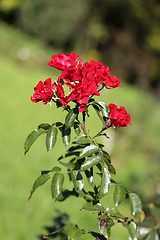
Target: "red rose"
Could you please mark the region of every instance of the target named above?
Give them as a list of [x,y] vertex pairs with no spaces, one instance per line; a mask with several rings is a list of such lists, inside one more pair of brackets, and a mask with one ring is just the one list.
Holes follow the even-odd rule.
[[105,84],[107,88],[123,87],[121,85],[120,87],[120,82],[118,78],[118,77],[113,76],[109,75],[107,76],[106,76],[105,80]]
[[79,56],[79,55],[73,52],[71,52],[71,53],[67,55],[68,54],[60,54],[54,55],[51,57],[51,61],[50,61],[46,64],[60,70],[66,70],[64,69],[70,70],[75,68],[77,64],[76,58],[80,57]]
[[47,104],[47,102],[48,102],[52,99],[54,92],[55,87],[56,87],[55,83],[51,84],[51,78],[49,78],[44,81],[44,84],[41,80],[34,89],[35,93],[31,97],[31,101],[35,103],[41,101],[44,103],[42,104]]
[[111,121],[112,125],[116,126],[117,127],[125,127],[130,125],[131,119],[130,115],[127,113],[124,107],[120,106],[119,110],[115,104],[110,104],[108,105],[110,109],[109,117]]

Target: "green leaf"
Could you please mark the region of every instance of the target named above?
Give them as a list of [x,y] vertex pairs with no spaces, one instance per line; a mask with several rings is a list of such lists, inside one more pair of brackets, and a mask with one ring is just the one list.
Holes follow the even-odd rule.
[[74,125],[74,129],[76,134],[79,135],[80,135],[81,131],[81,129],[78,122],[75,122]]
[[127,228],[128,231],[132,240],[140,240],[140,234],[139,229],[138,229],[136,224],[133,222],[131,222],[127,224],[126,223],[122,223],[122,225],[126,228]]
[[99,229],[100,231],[106,239],[109,239],[111,235],[111,227],[114,226],[114,221],[110,218],[109,218],[107,214],[103,214],[103,215],[100,220],[99,223]]
[[47,182],[47,181],[50,177],[51,176],[47,174],[43,174],[37,178],[33,185],[30,195],[28,199],[29,202],[33,194],[38,187],[42,185],[46,182]]
[[84,186],[84,181],[82,176],[80,172],[76,171],[72,171],[71,174],[71,179],[73,183],[75,191],[79,193],[80,192],[81,192]]
[[99,151],[99,148],[95,145],[90,145],[82,149],[81,154],[80,152],[79,158],[87,157],[94,154],[95,153]]
[[118,220],[119,218],[123,218],[125,217],[121,214],[117,208],[112,208],[110,207],[105,210],[105,211],[109,217],[111,217],[113,219]]
[[73,168],[74,170],[75,164],[72,162],[65,163],[60,161],[58,162],[67,168],[72,170]]
[[89,183],[89,185],[90,183],[92,187],[94,184],[93,170],[92,167],[90,170],[86,170],[85,173],[86,176]]
[[138,215],[141,210],[141,201],[138,195],[134,193],[129,193],[129,197],[130,203],[131,214],[135,217]]
[[103,154],[105,163],[108,165],[108,163],[111,163],[111,158],[109,154],[105,151],[103,149]]
[[83,209],[89,211],[96,212],[100,212],[104,211],[104,207],[99,203],[95,203],[92,201],[93,202],[88,202],[83,205],[82,208]]
[[60,172],[61,170],[61,168],[57,167],[55,167],[51,170],[45,170],[41,171],[41,175],[48,173],[55,172]]
[[73,145],[75,146],[71,146],[67,151],[68,152],[73,152],[80,149],[84,148],[84,146],[82,145]]
[[107,168],[103,168],[103,175],[102,175],[100,188],[98,193],[97,196],[99,199],[103,197],[104,195],[108,193],[108,190],[111,183],[111,177],[109,172]]
[[75,226],[69,225],[71,226],[67,225],[69,226],[64,226],[64,228],[63,228],[65,233],[67,233],[68,237],[68,239],[73,240],[75,240],[78,239],[76,240],[80,239],[81,235],[82,235],[82,231],[77,227],[79,226]]
[[114,192],[113,199],[115,206],[117,206],[125,199],[126,195],[126,191],[125,187],[124,187],[120,185],[116,185],[115,188]]
[[70,197],[71,196],[76,196],[77,198],[77,193],[74,191],[65,190],[61,193],[60,193],[56,199],[56,201],[63,201]]
[[51,126],[51,125],[47,123],[42,123],[44,124],[41,124],[37,127],[39,128],[43,128],[41,129],[48,130]]
[[57,141],[57,137],[58,129],[55,127],[51,126],[48,130],[46,138],[46,145],[47,151],[50,151],[55,145]]
[[53,177],[52,179],[51,186],[51,190],[52,198],[55,199],[57,198],[60,193],[62,193],[63,188],[64,176],[62,173],[58,173],[56,172]]
[[41,128],[37,128],[39,129],[36,129],[29,134],[26,140],[24,145],[25,153],[26,154],[29,150],[31,146],[40,135],[45,132],[45,130]]
[[87,144],[93,143],[93,141],[90,137],[89,139],[86,135],[82,135],[76,138],[76,142],[75,143],[84,145]]
[[141,225],[145,218],[145,214],[143,210],[141,210],[138,215],[138,216],[139,225],[143,226]]
[[116,173],[116,171],[114,167],[111,163],[111,159],[109,154],[103,150],[103,157],[104,155],[103,159],[106,164],[108,167],[108,169],[110,173],[111,174],[115,175]]
[[101,161],[101,156],[99,155],[94,155],[96,156],[89,157],[85,160],[81,166],[81,170],[84,171],[85,171],[90,168],[92,167]]
[[100,102],[99,100],[98,104],[100,107],[103,117],[104,121],[108,121],[106,120],[109,119],[109,109],[107,105],[103,102]]
[[62,129],[62,140],[65,146],[66,146],[70,143],[71,137],[71,128],[65,129],[65,124]]
[[76,108],[72,109],[71,109],[67,115],[65,119],[65,123],[66,129],[72,127],[73,126],[75,121],[78,114],[78,112]]
[[60,172],[61,170],[61,168],[59,167],[52,167],[54,168],[50,171],[53,172]]
[[79,156],[80,151],[79,153],[79,151],[75,151],[73,152],[69,152],[65,154],[63,154],[60,158],[59,156],[58,161],[65,158],[72,156]]

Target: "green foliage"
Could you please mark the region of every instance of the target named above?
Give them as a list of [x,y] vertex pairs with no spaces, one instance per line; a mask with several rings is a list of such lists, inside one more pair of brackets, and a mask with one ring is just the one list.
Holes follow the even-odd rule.
[[[65,153],[58,160],[66,170],[64,173],[59,167],[55,167],[51,170],[44,170],[41,175],[35,182],[32,188],[29,200],[31,199],[32,195],[38,187],[46,183],[51,177],[51,191],[52,199],[59,201],[63,201],[72,196],[83,198],[85,202],[82,207],[83,210],[96,213],[98,215],[99,223],[99,228],[102,238],[109,239],[111,235],[111,229],[115,224],[122,223],[122,226],[128,229],[131,239],[140,239],[139,227],[140,221],[136,224],[133,219],[130,219],[121,213],[118,208],[121,203],[126,199],[129,199],[130,205],[130,210],[133,218],[137,218],[142,210],[141,207],[141,201],[137,194],[133,193],[128,193],[127,189],[110,177],[114,176],[116,172],[111,162],[110,155],[103,149],[104,145],[100,143],[96,140],[104,130],[109,129],[104,126],[104,121],[108,121],[108,107],[102,102],[98,103],[94,102],[95,106],[99,106],[98,115],[101,111],[102,117],[102,129],[96,136],[92,137],[86,134],[85,123],[85,113],[82,113],[83,117],[83,125],[78,118],[78,113],[76,108],[70,109],[65,118],[65,123],[58,122],[50,124],[45,123],[38,125],[38,133],[34,131],[28,136],[25,142],[25,153],[27,153],[32,145],[42,133],[46,134],[46,147],[48,151],[55,147],[57,140],[57,135],[60,133],[62,137],[62,141],[66,146],[69,144],[73,134],[71,130],[75,129],[75,125],[81,128],[83,134],[75,137],[75,140]],[[80,229],[76,226],[71,226],[67,225],[60,230],[67,233],[68,237],[72,237],[74,239],[78,239],[82,234],[88,234],[89,232]],[[107,194],[108,194],[111,187],[114,188],[113,198],[113,202],[116,208],[107,208],[101,204],[101,199]],[[72,183],[73,189],[66,189],[63,187],[67,174]],[[86,185],[87,181],[89,184],[89,189]]]

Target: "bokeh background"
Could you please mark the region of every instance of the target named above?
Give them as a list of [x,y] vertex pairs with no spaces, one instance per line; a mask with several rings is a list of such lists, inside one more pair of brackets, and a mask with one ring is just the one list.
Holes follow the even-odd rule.
[[[63,151],[60,137],[54,150],[47,153],[44,145],[45,139],[41,137],[26,156],[24,156],[23,143],[28,134],[41,123],[45,122],[52,123],[59,120],[64,121],[64,116],[61,110],[39,103],[34,105],[30,100],[34,86],[41,80],[51,77],[56,80],[59,73],[46,65],[53,54],[68,53],[72,51],[78,52],[83,60],[97,60],[110,67],[112,75],[118,76],[121,81],[122,88],[112,90],[102,93],[101,100],[108,104],[112,102],[116,104],[125,106],[132,118],[132,125],[127,128],[112,130],[110,133],[111,141],[103,141],[112,157],[113,164],[117,170],[116,180],[122,182],[129,190],[137,193],[141,198],[146,216],[150,215],[148,208],[149,204],[160,197],[160,172],[159,167],[160,145],[160,20],[160,2],[156,0],[67,0],[0,0],[0,68],[1,90],[0,98],[1,108],[1,123],[0,150],[1,154],[0,169],[0,238],[4,240],[17,240],[40,239],[39,236],[47,233],[57,222],[61,222],[62,218],[81,227],[95,231],[98,229],[98,222],[93,215],[83,211],[79,211],[82,205],[82,201],[73,198],[61,203],[54,202],[51,198],[49,184],[38,190],[29,204],[27,201],[33,182],[40,174],[41,170],[50,169],[56,164],[56,160]],[[120,227],[114,227],[111,240],[117,239],[122,240],[128,239],[128,232]],[[106,207],[111,205],[110,200],[107,196],[104,200]],[[99,130],[95,121],[91,122],[92,128]]]

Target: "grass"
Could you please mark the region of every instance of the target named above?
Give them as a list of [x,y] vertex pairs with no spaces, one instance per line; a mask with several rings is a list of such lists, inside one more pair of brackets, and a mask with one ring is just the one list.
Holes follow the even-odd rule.
[[[82,205],[82,201],[74,198],[69,198],[66,202],[58,203],[51,200],[49,184],[36,191],[30,203],[26,202],[34,180],[38,177],[42,169],[51,169],[56,163],[56,159],[66,150],[61,144],[61,139],[59,138],[54,150],[47,153],[44,144],[45,139],[42,137],[35,143],[27,155],[24,156],[23,144],[25,139],[30,132],[43,122],[53,123],[55,121],[64,121],[64,116],[60,109],[56,110],[55,106],[49,107],[42,104],[34,104],[30,101],[30,97],[33,93],[33,89],[39,80],[43,80],[51,76],[55,76],[53,69],[48,68],[45,64],[53,53],[50,49],[43,48],[41,43],[22,33],[4,25],[1,25],[0,44],[0,49],[1,53],[0,60],[1,84],[1,93],[0,97],[1,107],[1,133],[0,144],[1,158],[0,177],[1,175],[0,190],[1,194],[0,201],[1,211],[0,228],[0,235],[2,240],[20,240],[37,239],[38,235],[46,233],[43,226],[52,226],[52,217],[56,216],[55,209],[60,209],[62,213],[67,212],[70,216],[70,221],[84,228],[98,230],[98,221],[94,219],[93,215],[83,211],[79,211]],[[107,103],[113,102],[118,105],[125,105],[132,118],[132,124],[129,128],[121,129],[117,129],[115,134],[114,130],[110,131],[111,141],[103,140],[108,150],[113,147],[112,154],[112,160],[117,169],[117,180],[123,182],[131,191],[135,191],[142,196],[143,202],[146,203],[155,195],[159,175],[158,170],[158,157],[160,152],[158,143],[160,126],[159,124],[160,116],[160,108],[158,102],[150,95],[137,88],[122,84],[125,87],[108,91],[108,93],[103,92],[101,99]],[[120,227],[116,227],[110,240],[117,239],[118,233],[118,240],[127,239],[128,233]],[[47,53],[51,52],[49,58],[44,60],[40,63],[32,57],[36,51],[40,51],[42,47]],[[23,47],[29,48],[30,52],[30,57],[25,60],[21,60],[16,53]],[[93,135],[100,127],[95,118],[95,121],[88,120],[88,127],[94,130]],[[107,196],[103,200],[106,207],[109,205]]]

